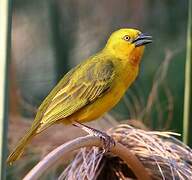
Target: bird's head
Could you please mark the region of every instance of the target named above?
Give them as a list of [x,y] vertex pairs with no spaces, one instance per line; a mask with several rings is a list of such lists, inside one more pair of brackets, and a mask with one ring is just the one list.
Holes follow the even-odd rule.
[[152,37],[141,32],[135,29],[121,29],[116,31],[110,36],[110,37],[106,45],[105,49],[113,55],[123,60],[127,60],[132,62],[133,64],[137,64],[139,63],[144,50],[144,45],[145,45],[152,42]]

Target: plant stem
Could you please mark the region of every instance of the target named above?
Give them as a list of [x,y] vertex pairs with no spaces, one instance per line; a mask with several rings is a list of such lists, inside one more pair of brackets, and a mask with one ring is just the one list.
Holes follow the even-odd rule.
[[190,137],[191,133],[190,130],[192,130],[192,99],[191,101],[192,95],[191,97],[192,89],[192,51],[192,47],[191,43],[192,39],[192,0],[189,0],[188,2],[189,4],[188,15],[188,19],[187,38],[187,45],[186,56],[185,75],[185,88],[184,103],[184,107],[183,126],[183,140],[185,144],[188,144],[192,146],[192,137]]
[[0,152],[0,179],[3,180],[5,179],[5,168],[6,166],[5,161],[7,148],[6,144],[7,140],[6,131],[7,133],[8,110],[8,62],[10,51],[11,31],[11,0],[1,0],[0,3],[0,63],[1,61],[0,68],[0,73],[1,71],[0,80]]
[[[96,146],[101,147],[103,146],[99,138],[97,137],[92,136],[88,135],[90,136],[80,137],[75,139],[58,147],[51,152],[41,161],[22,179],[25,180],[34,180],[39,179],[41,175],[60,160],[65,160],[65,161],[69,158],[71,153],[75,150],[79,149],[83,147],[87,147]],[[130,152],[129,149],[122,145],[122,144],[117,143],[114,147],[110,149],[111,153],[115,154],[116,155],[126,162],[126,163],[132,170],[137,178],[137,179],[142,180],[149,180],[151,179],[148,173],[145,168],[133,153]]]

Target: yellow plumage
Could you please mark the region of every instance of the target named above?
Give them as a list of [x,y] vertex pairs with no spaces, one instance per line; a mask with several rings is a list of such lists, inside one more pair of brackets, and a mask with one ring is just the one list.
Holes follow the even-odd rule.
[[135,79],[138,73],[140,60],[143,53],[144,47],[143,45],[150,42],[148,36],[148,42],[145,40],[142,45],[141,41],[146,38],[137,39],[142,35],[140,31],[133,29],[120,29],[112,34],[103,50],[83,62],[67,73],[44,100],[39,108],[36,116],[29,131],[26,134],[20,141],[8,158],[6,162],[11,163],[18,159],[24,150],[25,146],[28,144],[32,137],[54,124],[59,123],[69,124],[74,121],[85,122],[93,120],[101,116],[119,102],[119,101],[129,86]]

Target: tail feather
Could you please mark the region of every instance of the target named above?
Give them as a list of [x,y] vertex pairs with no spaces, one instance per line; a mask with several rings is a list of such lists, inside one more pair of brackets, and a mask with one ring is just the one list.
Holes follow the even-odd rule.
[[26,134],[19,142],[17,146],[15,148],[11,153],[7,159],[7,163],[11,165],[12,163],[18,159],[19,159],[19,158],[23,153],[26,146],[30,141],[36,134],[36,132],[37,128],[31,128]]

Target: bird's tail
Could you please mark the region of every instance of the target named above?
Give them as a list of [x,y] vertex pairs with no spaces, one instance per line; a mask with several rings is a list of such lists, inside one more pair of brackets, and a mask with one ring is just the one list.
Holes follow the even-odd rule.
[[23,153],[24,150],[26,146],[30,141],[32,138],[32,137],[36,135],[36,132],[37,128],[33,127],[32,127],[19,142],[18,144],[13,151],[12,151],[7,159],[7,163],[11,165],[13,162],[20,158],[20,157]]

